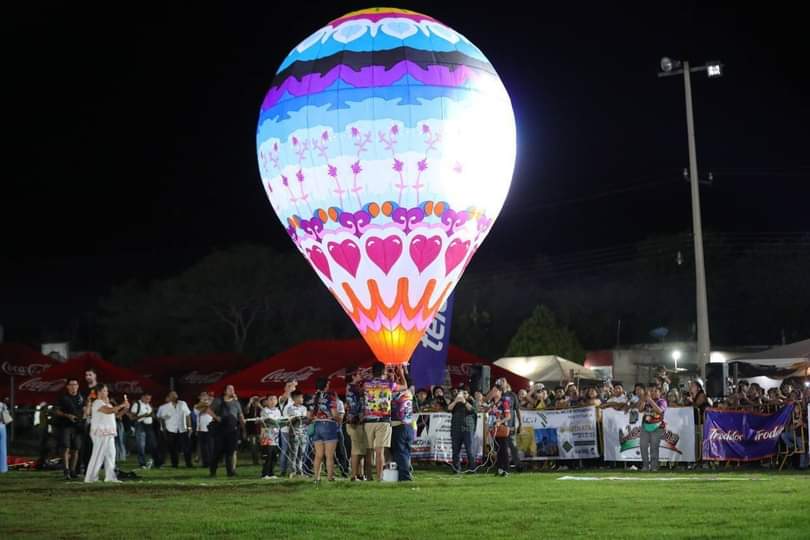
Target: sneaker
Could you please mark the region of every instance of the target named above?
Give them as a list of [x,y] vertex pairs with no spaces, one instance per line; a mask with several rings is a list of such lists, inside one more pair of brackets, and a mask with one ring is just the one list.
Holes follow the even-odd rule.
[[63,472],[64,480],[68,481],[72,479],[72,476],[69,470],[68,469],[64,469]]
[[639,470],[637,466],[633,465],[627,470],[633,471],[637,471]]
[[271,480],[277,480],[278,478],[278,476],[273,475],[269,477]]
[[267,475],[260,477],[264,480],[269,480],[273,478],[273,477]]
[[148,459],[145,467],[146,469],[150,469],[154,466],[154,462],[152,459]]

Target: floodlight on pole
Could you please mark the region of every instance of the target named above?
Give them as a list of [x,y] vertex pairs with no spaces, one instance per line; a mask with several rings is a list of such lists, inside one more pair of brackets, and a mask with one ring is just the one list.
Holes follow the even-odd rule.
[[683,74],[685,93],[689,158],[690,163],[689,174],[691,193],[696,280],[697,330],[697,362],[701,378],[705,378],[706,372],[706,366],[710,361],[710,338],[708,314],[707,288],[706,283],[699,185],[691,86],[691,72],[706,71],[710,79],[722,75],[722,63],[718,61],[713,61],[701,66],[691,67],[688,61],[673,60],[667,57],[663,57],[660,62],[659,78]]

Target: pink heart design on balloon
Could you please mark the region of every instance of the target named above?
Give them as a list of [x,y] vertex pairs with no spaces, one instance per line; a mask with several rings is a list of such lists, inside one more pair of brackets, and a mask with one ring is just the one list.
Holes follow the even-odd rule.
[[357,270],[359,265],[361,256],[358,246],[351,240],[347,239],[340,243],[332,242],[328,243],[327,248],[333,259],[354,277],[356,277]]
[[415,236],[411,242],[409,249],[410,255],[413,261],[421,274],[438,256],[442,246],[441,237],[437,235],[429,238],[420,234]]
[[319,247],[315,246],[312,248],[307,248],[306,252],[311,262],[320,272],[331,280],[332,278],[328,261],[322,250]]
[[457,238],[452,240],[445,253],[446,275],[449,275],[462,261],[466,255],[471,243],[469,240],[463,242]]
[[391,235],[384,239],[377,237],[371,237],[366,240],[366,250],[369,257],[386,275],[399,258],[402,252],[402,241],[397,235]]

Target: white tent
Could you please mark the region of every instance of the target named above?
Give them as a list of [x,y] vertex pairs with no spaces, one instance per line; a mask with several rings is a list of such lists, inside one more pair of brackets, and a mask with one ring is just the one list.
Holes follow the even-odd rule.
[[742,362],[747,364],[751,364],[781,368],[796,368],[794,369],[810,368],[810,339],[805,340],[773,348],[762,352],[751,354],[747,354],[731,358],[728,362]]
[[764,389],[778,385],[779,381],[789,377],[805,377],[810,376],[810,339],[773,348],[759,353],[746,354],[731,358],[729,362],[740,366],[741,373],[745,372],[747,380],[754,382],[753,377],[764,380],[764,385],[762,381],[756,380]]
[[536,382],[559,382],[565,380],[571,380],[576,378],[590,380],[600,380],[601,378],[595,371],[560,357],[551,355],[543,356],[519,357],[507,357],[497,360],[494,364],[523,377]]

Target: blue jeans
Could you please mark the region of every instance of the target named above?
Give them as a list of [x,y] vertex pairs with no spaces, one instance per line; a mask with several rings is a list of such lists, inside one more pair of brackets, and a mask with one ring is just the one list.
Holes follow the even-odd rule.
[[461,470],[460,462],[461,454],[461,447],[464,446],[467,458],[467,469],[472,471],[475,467],[475,456],[472,448],[473,438],[473,432],[459,432],[452,434],[452,457],[454,470],[459,471]]
[[[156,452],[156,445],[154,429],[152,425],[145,425],[139,422],[135,426],[135,437],[138,462],[141,467],[146,466],[146,453],[147,451],[154,456]],[[153,460],[157,465],[158,459]]]
[[126,438],[127,434],[122,421],[117,421],[117,433],[115,442],[116,450],[116,461],[123,461],[127,459]]
[[280,459],[279,463],[280,469],[280,473],[283,477],[283,475],[287,474],[287,470],[288,462],[287,454],[289,450],[289,435],[285,432],[280,432]]
[[[798,447],[801,443],[801,441],[797,441],[794,432],[784,432],[780,435],[783,442],[789,448],[787,449],[793,450]],[[807,450],[805,452],[799,455],[799,468],[804,469],[808,468],[809,455]]]
[[399,473],[399,481],[405,481],[412,480],[411,473],[411,444],[414,434],[414,430],[410,424],[404,424],[392,427],[391,446],[391,451]]
[[7,436],[6,427],[4,423],[0,423],[0,473],[5,473],[8,471],[7,460]]
[[312,438],[312,442],[336,443],[338,440],[338,423],[331,421],[315,421],[315,432]]

